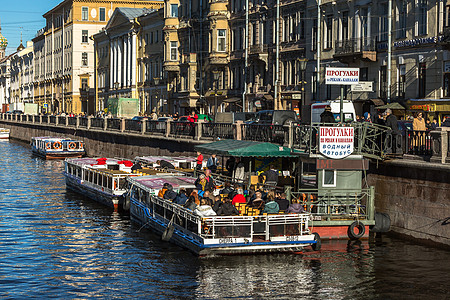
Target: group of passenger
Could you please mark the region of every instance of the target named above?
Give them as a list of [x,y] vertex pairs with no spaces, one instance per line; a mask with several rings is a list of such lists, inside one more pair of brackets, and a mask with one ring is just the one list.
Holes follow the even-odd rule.
[[303,205],[294,199],[291,203],[287,198],[285,193],[277,193],[272,189],[265,188],[262,184],[252,185],[246,191],[241,184],[231,185],[228,181],[220,188],[216,188],[216,184],[208,168],[204,174],[200,174],[195,182],[196,189],[187,189],[181,188],[178,193],[174,191],[172,186],[167,183],[162,187],[157,196],[165,199],[182,206],[192,211],[197,215],[201,217],[216,216],[229,216],[242,214],[245,208],[250,208],[255,210],[261,214],[277,214],[281,212],[288,213],[300,213],[304,212]]

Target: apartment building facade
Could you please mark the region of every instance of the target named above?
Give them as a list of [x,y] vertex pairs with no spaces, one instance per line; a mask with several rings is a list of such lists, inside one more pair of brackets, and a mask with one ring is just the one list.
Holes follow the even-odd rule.
[[10,69],[10,90],[10,106],[12,105],[14,109],[23,110],[24,106],[24,103],[33,103],[34,93],[33,83],[34,79],[34,71],[33,42],[28,41],[25,48],[21,43],[17,49],[17,52],[11,56]]
[[34,87],[35,101],[45,112],[67,112],[93,114],[96,110],[96,96],[94,87],[95,79],[94,43],[89,37],[102,30],[112,16],[115,8],[119,7],[146,8],[159,8],[164,4],[160,1],[154,1],[134,0],[130,1],[116,0],[109,1],[71,0],[65,0],[43,15],[46,20],[46,27],[38,31],[33,41],[35,45],[35,64]]

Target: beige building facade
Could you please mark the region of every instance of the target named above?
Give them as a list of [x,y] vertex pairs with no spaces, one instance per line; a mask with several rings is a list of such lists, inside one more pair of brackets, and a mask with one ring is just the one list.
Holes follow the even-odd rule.
[[109,1],[65,0],[43,15],[46,20],[46,27],[38,31],[37,35],[33,40],[35,47],[35,74],[34,87],[35,101],[44,111],[53,113],[58,112],[93,114],[97,110],[94,86],[95,80],[95,66],[94,43],[89,37],[102,30],[112,16],[114,9],[118,7],[147,8],[157,8],[162,6],[162,2],[138,0],[128,1],[115,0]]

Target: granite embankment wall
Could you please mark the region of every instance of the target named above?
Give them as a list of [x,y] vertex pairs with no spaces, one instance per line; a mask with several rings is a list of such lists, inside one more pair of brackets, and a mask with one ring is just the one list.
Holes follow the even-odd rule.
[[426,162],[405,160],[385,161],[380,165],[371,164],[368,183],[375,186],[376,200],[376,211],[388,213],[391,219],[391,231],[426,242],[437,243],[450,248],[450,164],[434,164]]
[[[376,196],[376,210],[390,214],[393,232],[425,241],[431,241],[450,248],[450,165],[400,159],[378,163],[371,163],[368,178],[369,184],[375,186]],[[136,156],[149,155],[194,155],[194,145],[201,143],[206,143],[210,141],[167,137],[159,137],[115,131],[107,132],[92,129],[70,128],[44,124],[13,123],[0,121],[1,127],[11,128],[11,137],[29,143],[32,136],[66,136],[84,140],[88,156],[119,157],[132,159]]]
[[11,129],[10,137],[25,142],[29,143],[32,137],[41,136],[55,136],[75,138],[84,142],[87,155],[95,157],[116,157],[132,159],[137,156],[152,155],[163,155],[174,156],[179,155],[190,156],[195,156],[194,145],[206,142],[200,141],[169,137],[158,137],[117,131],[105,132],[100,130],[90,129],[60,127],[49,125],[21,124],[16,124],[12,125],[9,123],[0,126]]

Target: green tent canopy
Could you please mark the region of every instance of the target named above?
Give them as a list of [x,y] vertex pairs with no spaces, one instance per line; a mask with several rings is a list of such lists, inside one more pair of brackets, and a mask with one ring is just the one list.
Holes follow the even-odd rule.
[[376,107],[376,109],[388,109],[388,108],[392,110],[405,110],[405,108],[400,104],[396,102],[392,103],[389,103],[385,105]]
[[196,150],[202,153],[209,154],[216,154],[220,156],[249,157],[293,157],[292,153],[290,148],[285,147],[265,142],[246,141],[236,140],[221,140],[219,141],[195,146]]

